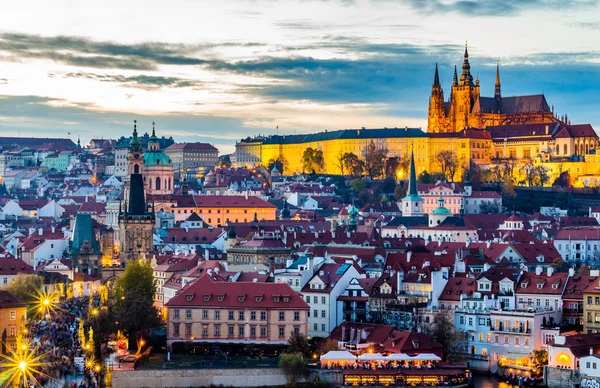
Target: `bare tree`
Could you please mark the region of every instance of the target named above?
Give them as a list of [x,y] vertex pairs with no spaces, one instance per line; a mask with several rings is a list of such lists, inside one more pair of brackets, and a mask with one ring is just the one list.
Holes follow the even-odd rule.
[[378,147],[372,139],[363,150],[364,164],[365,170],[371,179],[381,175],[382,174],[388,152],[388,149],[385,147]]
[[521,166],[520,170],[525,176],[525,180],[527,183],[529,187],[535,186],[534,185],[537,174],[536,170],[536,166],[534,164],[533,160],[529,159],[528,159],[526,163]]
[[460,163],[457,156],[455,152],[449,150],[440,151],[437,155],[437,161],[440,166],[441,171],[446,177],[452,183],[456,174],[460,166]]
[[334,162],[334,167],[338,168],[342,176],[345,176],[346,165],[345,163],[346,155],[348,155],[348,153],[343,153],[341,152],[335,157]]

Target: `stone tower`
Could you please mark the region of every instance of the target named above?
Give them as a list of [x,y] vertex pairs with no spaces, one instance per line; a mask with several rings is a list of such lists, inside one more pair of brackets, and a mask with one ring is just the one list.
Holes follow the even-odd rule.
[[155,222],[155,217],[154,208],[149,209],[146,203],[144,192],[144,183],[141,173],[131,173],[129,180],[129,188],[128,197],[125,202],[124,209],[120,209],[119,219],[120,261],[122,265],[126,264],[130,259],[136,259],[145,255],[148,257],[153,253],[153,230]]
[[128,165],[127,169],[128,171],[125,177],[124,188],[124,198],[126,201],[129,197],[130,179],[132,174],[141,174],[143,169],[144,164],[144,160],[143,149],[141,144],[138,138],[137,125],[137,120],[134,120],[134,129],[132,139],[130,142],[129,147],[127,159]]
[[438,65],[436,64],[433,84],[429,102],[428,119],[428,131],[435,132],[446,132],[446,117],[444,95],[443,90],[440,83],[438,69]]
[[453,82],[450,106],[450,122],[451,126],[450,131],[455,132],[462,131],[465,127],[476,126],[476,123],[470,123],[469,118],[471,114],[474,103],[479,99],[480,92],[479,83],[474,84],[472,74],[471,76],[468,49],[465,45],[464,58],[462,68],[462,73],[458,82]]

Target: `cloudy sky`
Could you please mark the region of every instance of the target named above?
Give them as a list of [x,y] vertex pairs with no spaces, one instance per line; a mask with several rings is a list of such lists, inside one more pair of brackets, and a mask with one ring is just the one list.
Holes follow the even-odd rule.
[[435,63],[439,63],[441,80],[448,96],[454,65],[461,65],[465,41],[469,44],[472,72],[479,75],[483,95],[493,95],[495,64],[500,62],[503,95],[544,93],[558,113],[567,113],[573,122],[590,123],[600,129],[600,4],[595,0],[310,0],[168,0],[39,1],[23,0],[5,3],[0,14],[0,135],[80,137],[86,142],[93,137],[116,137],[131,133],[133,119],[137,119],[142,133],[149,130],[154,119],[159,135],[172,136],[181,141],[207,141],[229,153],[239,138],[255,134],[287,133],[358,127],[426,126],[426,112]]

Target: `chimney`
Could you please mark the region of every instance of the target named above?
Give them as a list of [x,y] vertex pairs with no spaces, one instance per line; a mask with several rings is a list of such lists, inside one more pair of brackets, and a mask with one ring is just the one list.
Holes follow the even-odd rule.
[[539,276],[540,274],[541,276],[542,271],[542,267],[540,266],[536,266],[536,269],[535,274]]
[[41,236],[43,235],[43,230],[44,229],[40,228],[38,230],[38,235]]
[[553,272],[553,267],[548,267],[547,270],[547,276],[550,277],[552,276]]
[[594,350],[593,347],[590,347],[589,350],[589,354],[592,355],[594,354]]
[[53,224],[51,229],[53,234],[55,233],[56,229],[55,224],[54,226]]
[[406,256],[407,260],[407,263],[410,263],[412,254],[412,251],[408,251]]
[[549,131],[549,125],[546,125],[545,128],[545,134],[548,135]]
[[572,268],[569,268],[568,274],[570,274],[567,276],[572,277],[573,277],[575,273],[575,272],[574,268],[570,267]]
[[489,249],[490,249],[492,242],[489,240],[487,240],[486,243],[486,248]]

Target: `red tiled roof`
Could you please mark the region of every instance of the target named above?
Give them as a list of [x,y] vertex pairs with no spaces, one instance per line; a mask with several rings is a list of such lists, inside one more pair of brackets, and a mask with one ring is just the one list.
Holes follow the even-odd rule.
[[6,256],[8,257],[0,257],[0,275],[15,275],[23,273],[28,274],[34,274],[36,273],[31,266],[30,266],[21,259],[15,259],[13,255],[12,257]]
[[476,291],[477,283],[474,278],[468,277],[464,275],[457,275],[449,278],[447,283],[438,299],[441,301],[460,301],[460,297],[464,294],[468,297],[472,297],[474,292]]
[[309,306],[299,294],[295,292],[285,283],[280,283],[216,282],[205,276],[190,284],[184,288],[165,305],[169,307],[204,307],[233,308],[270,308],[300,310],[308,310]]
[[558,295],[562,295],[563,289],[568,277],[568,273],[554,273],[550,276],[544,273],[537,275],[534,273],[524,273],[515,288],[517,294],[535,294]]
[[600,225],[596,226],[570,227],[565,227],[560,229],[556,235],[555,240],[600,240]]

